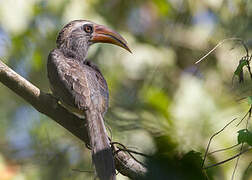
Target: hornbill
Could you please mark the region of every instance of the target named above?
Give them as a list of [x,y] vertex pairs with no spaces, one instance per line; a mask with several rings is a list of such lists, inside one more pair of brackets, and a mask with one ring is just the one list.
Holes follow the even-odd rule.
[[92,154],[92,158],[98,177],[102,180],[116,180],[115,166],[109,139],[104,124],[103,119],[108,107],[109,96],[108,87],[105,79],[96,65],[86,59],[88,50],[91,45],[98,42],[115,44],[131,52],[124,38],[114,31],[104,26],[85,20],[74,20],[67,24],[63,28],[59,33],[56,41],[57,47],[49,53],[47,64],[48,77],[53,95],[58,99],[60,103],[70,111],[86,117],[86,120]]

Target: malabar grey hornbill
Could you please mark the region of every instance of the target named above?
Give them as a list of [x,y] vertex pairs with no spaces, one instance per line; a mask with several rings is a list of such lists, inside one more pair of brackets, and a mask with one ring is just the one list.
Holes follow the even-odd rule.
[[51,89],[54,96],[58,99],[60,103],[70,111],[86,116],[86,121],[92,153],[92,159],[95,166],[98,177],[102,180],[115,180],[116,178],[115,166],[109,139],[104,125],[103,118],[108,108],[109,95],[108,88],[106,81],[102,74],[96,65],[86,59],[88,50],[91,45],[98,42],[115,44],[129,51],[130,53],[126,40],[116,32],[102,25],[99,25],[90,21],[82,20],[74,20],[67,24],[60,32],[56,40],[57,47],[51,51],[48,57],[47,68]]

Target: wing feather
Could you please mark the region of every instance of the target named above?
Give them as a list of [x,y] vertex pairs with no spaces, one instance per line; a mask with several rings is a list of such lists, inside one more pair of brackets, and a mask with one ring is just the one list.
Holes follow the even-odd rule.
[[97,110],[103,114],[107,111],[108,103],[108,89],[106,81],[101,74],[99,70],[95,65],[90,62],[83,64],[73,59],[67,58],[62,54],[63,53],[56,49],[49,54],[47,67],[48,69],[48,75],[52,89],[53,93],[62,101],[67,104],[78,108],[83,110],[90,105],[91,101],[92,101]]

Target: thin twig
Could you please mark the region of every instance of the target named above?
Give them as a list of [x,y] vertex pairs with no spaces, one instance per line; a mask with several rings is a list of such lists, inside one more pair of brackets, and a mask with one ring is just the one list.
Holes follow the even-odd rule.
[[250,112],[251,112],[252,107],[250,107],[250,108],[246,114],[244,116],[239,122],[236,126],[237,128],[241,123],[246,117],[249,113]]
[[205,167],[202,169],[207,169],[220,165],[225,163],[229,161],[234,159],[242,154],[243,154],[251,150],[252,150],[252,146],[251,148],[249,148],[231,157],[218,163]]
[[242,39],[238,38],[227,38],[229,39],[225,39],[220,42],[212,49],[210,51],[197,61],[194,63],[197,64],[199,63],[204,59],[215,50],[224,43],[228,41],[236,41],[241,42],[241,43],[245,49],[248,56],[248,49],[246,45]]
[[245,99],[247,99],[247,97],[244,97],[240,98],[236,100],[237,102],[241,101]]
[[250,167],[252,167],[252,160],[246,169],[244,173],[245,176],[249,171]]
[[139,155],[150,158],[152,156],[143,153],[132,150],[128,148],[124,145],[121,143],[117,142],[113,142],[110,144],[115,144],[119,145],[123,147],[124,148],[120,150],[124,151],[129,152]]
[[146,165],[135,158],[131,153],[133,153],[147,157],[149,155],[146,155],[142,153],[134,151],[129,150],[126,146],[121,143],[117,142],[113,142],[110,144],[115,145],[116,144],[122,146],[123,148],[116,147],[119,149],[115,151],[115,155],[116,154],[121,151],[127,152],[133,159],[142,165],[146,167]]
[[217,150],[213,151],[208,153],[208,155],[213,154],[219,152],[228,150],[238,146],[240,144],[236,144],[230,147]]
[[204,158],[202,163],[202,167],[203,169],[204,165],[208,152],[210,145],[211,142],[214,137],[220,133],[228,126],[238,118],[235,118],[232,120],[222,128],[222,129],[215,133],[211,136],[207,146],[206,153],[205,151]]
[[148,158],[152,157],[143,153],[132,150],[128,149],[123,149],[125,148],[121,149],[123,148],[119,148],[120,150],[125,151],[131,153],[132,153],[143,156]]
[[[234,180],[236,169],[237,171],[238,164],[241,156],[238,156],[238,157],[235,164],[234,171],[233,169],[231,180]],[[240,152],[242,152],[244,144],[243,142],[241,145]]]
[[251,104],[248,117],[246,123],[246,129],[248,129],[248,124],[249,120],[251,117],[252,106]]

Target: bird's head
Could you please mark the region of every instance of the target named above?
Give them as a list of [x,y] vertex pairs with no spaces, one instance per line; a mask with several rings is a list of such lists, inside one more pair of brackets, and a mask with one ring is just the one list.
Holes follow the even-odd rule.
[[121,35],[114,31],[102,25],[97,24],[90,21],[82,20],[74,20],[76,21],[72,21],[66,25],[64,27],[60,32],[57,39],[57,47],[62,50],[62,51],[66,56],[73,57],[81,61],[85,60],[85,59],[88,49],[92,44],[97,43],[107,43],[114,44],[123,48],[130,52],[131,52],[125,40]]

